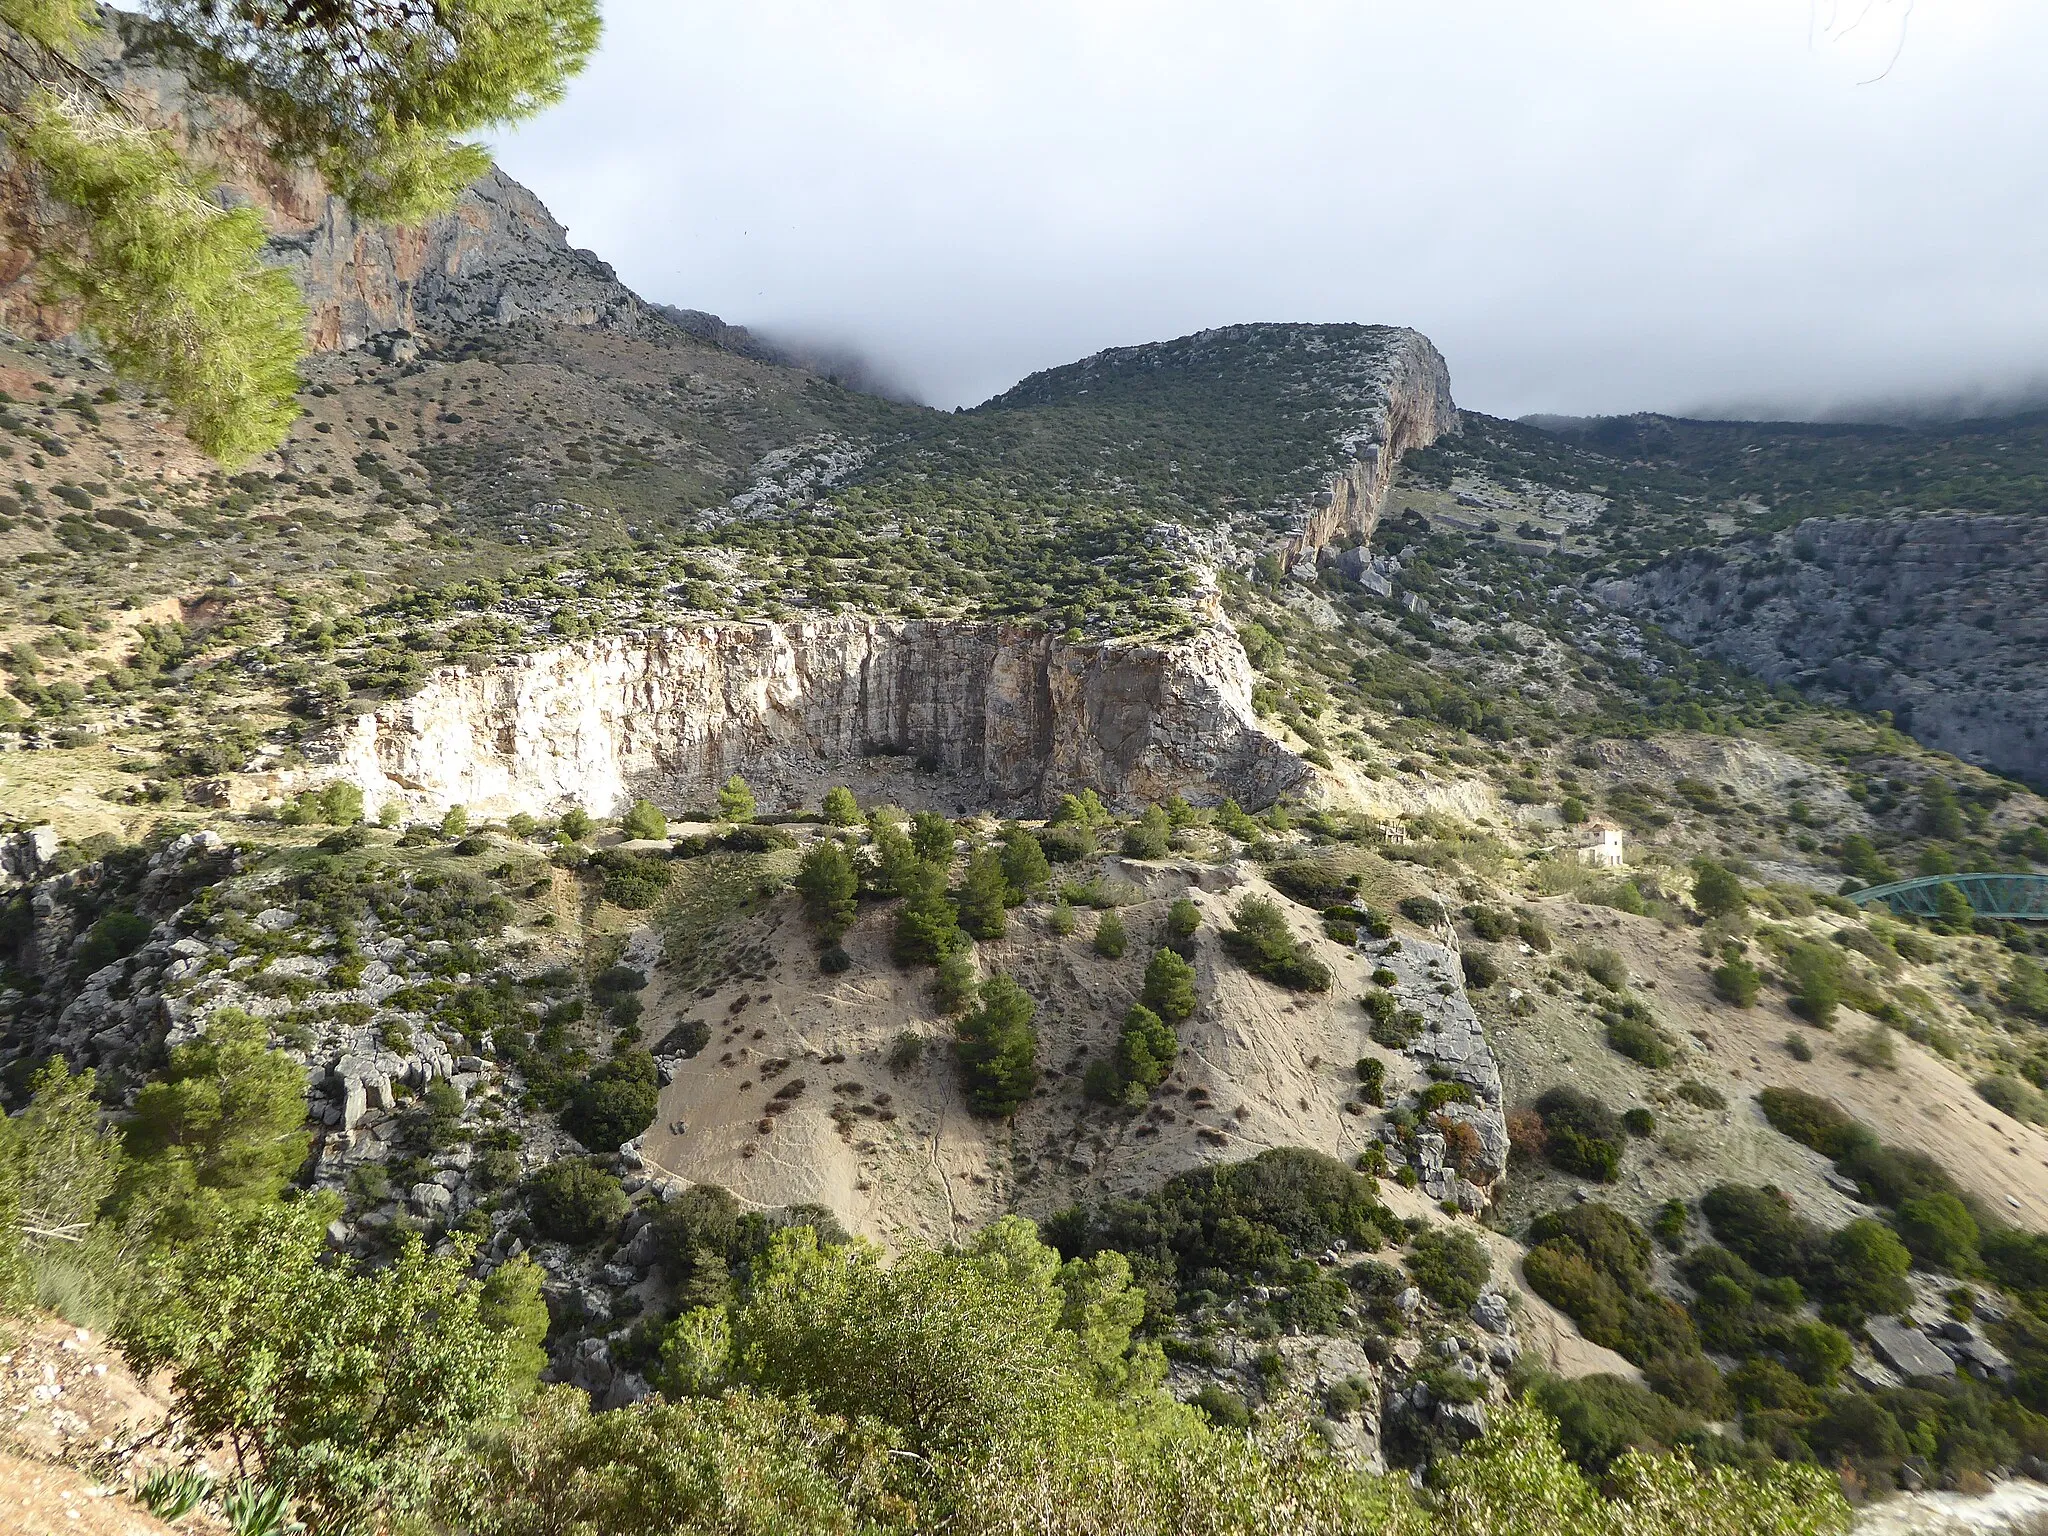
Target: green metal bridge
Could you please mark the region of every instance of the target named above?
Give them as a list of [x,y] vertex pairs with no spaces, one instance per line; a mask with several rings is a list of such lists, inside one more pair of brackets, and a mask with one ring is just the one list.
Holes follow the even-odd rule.
[[1862,906],[1882,901],[1897,915],[1936,916],[1936,898],[1942,886],[1954,886],[1980,917],[2048,922],[2048,875],[1996,873],[1965,873],[1927,876],[1891,882],[1846,893],[1849,900]]

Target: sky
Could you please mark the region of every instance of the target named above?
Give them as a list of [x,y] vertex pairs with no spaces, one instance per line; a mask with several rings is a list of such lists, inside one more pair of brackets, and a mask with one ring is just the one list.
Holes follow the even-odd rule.
[[2039,0],[1176,0],[760,0],[606,0],[604,47],[561,105],[496,141],[501,162],[641,294],[784,337],[851,347],[929,404],[973,404],[1035,370],[1101,350],[1240,321],[1358,321],[1415,326],[1445,352],[1460,404],[1496,414],[1634,412],[1804,416],[1985,408],[2048,396],[2048,7]]

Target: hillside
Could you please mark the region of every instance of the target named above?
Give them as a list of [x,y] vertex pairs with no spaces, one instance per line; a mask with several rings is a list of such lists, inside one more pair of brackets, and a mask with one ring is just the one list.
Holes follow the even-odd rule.
[[[1021,1525],[1052,1450],[991,1439],[1035,1392],[1199,1505],[1213,1459],[1237,1455],[1350,1513],[1412,1507],[1407,1479],[1563,1447],[1556,1488],[1611,1487],[1626,1448],[1735,1513],[1779,1497],[1835,1531],[1846,1494],[1977,1482],[2048,1458],[2048,935],[1967,909],[1909,920],[1840,894],[1904,871],[2048,871],[2048,803],[2009,777],[2031,775],[2027,423],[1929,434],[1638,419],[1545,429],[1458,412],[1445,359],[1417,332],[1383,325],[1249,324],[1094,355],[951,414],[851,390],[706,317],[646,304],[497,172],[425,228],[368,229],[138,49],[110,64],[261,203],[315,316],[301,420],[276,454],[224,476],[17,284],[0,348],[0,545],[15,578],[0,599],[0,1089],[11,1117],[0,1171],[0,1294],[115,1333],[140,1371],[307,1361],[303,1439],[265,1442],[304,1509],[504,1531],[588,1495],[559,1528],[635,1528],[555,1463],[709,1446],[697,1490],[740,1485],[826,1529]],[[416,1361],[475,1387],[467,1428],[396,1437],[363,1381]],[[976,1375],[970,1448],[846,1386],[913,1369]],[[886,1330],[962,1315],[953,1341]],[[320,1331],[374,1317],[376,1348]]]

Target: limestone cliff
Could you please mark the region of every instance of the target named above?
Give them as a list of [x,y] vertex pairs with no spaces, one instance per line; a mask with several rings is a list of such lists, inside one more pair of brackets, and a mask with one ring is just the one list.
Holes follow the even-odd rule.
[[2048,741],[2038,724],[2048,710],[2048,684],[2039,665],[2048,641],[2048,564],[2040,556],[2040,520],[2028,517],[1952,514],[1891,519],[1815,518],[1773,537],[1707,551],[1693,551],[1630,578],[1600,583],[1596,593],[1609,604],[1659,620],[1674,636],[1763,676],[1869,710],[1889,709],[1900,727],[1927,744],[2038,785],[2048,783]]
[[[590,252],[570,247],[564,230],[534,194],[495,168],[464,193],[450,211],[412,226],[360,221],[311,168],[276,161],[255,114],[236,100],[200,92],[177,70],[146,62],[146,33],[131,19],[127,53],[110,53],[98,60],[97,69],[143,120],[171,131],[193,159],[219,175],[222,202],[259,208],[270,232],[269,260],[293,273],[308,303],[310,344],[317,350],[349,349],[376,338],[530,319],[629,332],[668,324],[618,281],[612,269]],[[15,173],[0,175],[0,325],[45,339],[70,334],[73,316],[38,304],[34,270],[22,243],[23,227],[37,215],[33,191]]]
[[644,795],[675,809],[704,805],[732,772],[790,799],[809,799],[815,773],[868,756],[905,756],[969,781],[996,804],[1044,810],[1062,793],[1086,787],[1126,805],[1180,794],[1210,803],[1228,795],[1255,807],[1312,782],[1310,769],[1257,725],[1250,704],[1251,672],[1235,636],[1218,625],[1178,645],[1067,642],[1040,630],[991,623],[837,618],[801,622],[705,623],[636,631],[558,647],[474,672],[442,670],[418,692],[341,728],[320,752],[313,778],[341,777],[361,787],[372,813],[393,800],[414,814],[457,803],[487,814],[553,814],[576,804],[605,815]]
[[1348,537],[1369,543],[1401,456],[1459,430],[1459,413],[1451,394],[1448,367],[1439,350],[1419,331],[1398,329],[1384,352],[1384,370],[1373,399],[1346,445],[1354,456],[1299,515],[1297,525],[1282,537],[1281,555],[1288,567],[1304,557],[1314,557],[1335,541]]

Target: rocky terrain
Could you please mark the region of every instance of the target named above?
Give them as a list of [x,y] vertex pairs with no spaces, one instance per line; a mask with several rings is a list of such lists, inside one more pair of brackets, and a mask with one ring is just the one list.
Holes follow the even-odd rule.
[[2048,568],[2041,564],[2037,522],[2032,517],[1945,514],[1884,519],[1808,519],[1782,532],[1692,553],[1595,587],[1603,601],[1656,620],[1676,637],[1763,677],[1868,711],[1887,711],[1901,730],[1970,762],[2037,784],[2048,782],[2048,745],[2040,738]]

